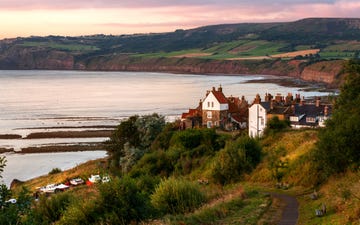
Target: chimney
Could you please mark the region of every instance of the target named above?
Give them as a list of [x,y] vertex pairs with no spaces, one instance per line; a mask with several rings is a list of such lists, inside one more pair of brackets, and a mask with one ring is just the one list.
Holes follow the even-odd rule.
[[261,99],[259,94],[257,94],[255,99],[254,100],[254,104],[260,104],[261,103]]
[[277,103],[273,100],[271,100],[270,103],[270,109],[274,109],[274,105]]
[[219,87],[218,86],[218,91],[221,92],[222,92],[222,88],[221,83]]
[[295,105],[291,105],[291,113],[294,114],[295,114]]
[[291,93],[288,93],[287,97],[285,99],[285,103],[286,105],[290,105],[293,101],[293,97]]
[[206,98],[210,93],[210,92],[211,91],[207,90],[206,94]]
[[324,116],[328,116],[328,112],[329,114],[328,109],[330,108],[326,105],[324,108]]
[[276,97],[275,95],[275,99],[277,102],[281,102],[282,101],[282,97],[280,93],[277,93]]
[[212,91],[216,91],[215,87],[212,87]]
[[302,106],[305,105],[305,101],[304,97],[300,100],[300,104],[298,105]]

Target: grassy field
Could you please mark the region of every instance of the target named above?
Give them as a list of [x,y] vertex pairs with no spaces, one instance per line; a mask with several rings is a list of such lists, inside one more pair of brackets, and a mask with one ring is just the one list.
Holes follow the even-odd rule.
[[92,51],[99,50],[96,46],[92,46],[76,44],[62,44],[51,42],[25,42],[21,45],[27,47],[43,47],[56,49],[60,50],[71,51]]

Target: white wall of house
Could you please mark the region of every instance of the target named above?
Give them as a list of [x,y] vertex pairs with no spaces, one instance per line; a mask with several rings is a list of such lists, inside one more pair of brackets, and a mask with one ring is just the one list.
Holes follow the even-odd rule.
[[228,103],[224,104],[220,104],[212,92],[210,92],[208,96],[204,99],[202,106],[202,109],[205,110],[214,110],[219,111],[228,110],[229,108]]
[[263,134],[264,130],[266,126],[267,121],[266,114],[266,109],[259,104],[253,104],[249,109],[249,136],[252,137],[261,137]]

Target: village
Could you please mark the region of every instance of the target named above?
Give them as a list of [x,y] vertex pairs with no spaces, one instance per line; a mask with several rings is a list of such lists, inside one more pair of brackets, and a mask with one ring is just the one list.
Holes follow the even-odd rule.
[[277,116],[279,120],[288,120],[290,124],[291,128],[297,129],[302,128],[311,128],[324,127],[326,119],[330,118],[332,110],[332,104],[326,101],[322,101],[320,97],[316,97],[312,100],[306,99],[298,94],[294,96],[291,92],[286,96],[279,94],[273,95],[267,92],[263,99],[258,93],[250,104],[244,97],[237,97],[231,96],[227,98],[224,94],[221,84],[217,89],[214,87],[206,92],[204,99],[201,99],[197,107],[193,109],[189,109],[187,113],[182,113],[181,120],[181,128],[184,129],[204,127],[211,128],[219,128],[226,131],[240,130],[245,131],[247,130],[250,137],[261,137],[269,120]]

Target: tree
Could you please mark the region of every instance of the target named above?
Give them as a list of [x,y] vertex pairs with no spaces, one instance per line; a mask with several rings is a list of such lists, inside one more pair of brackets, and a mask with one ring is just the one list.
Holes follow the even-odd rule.
[[271,135],[275,133],[283,130],[290,127],[290,121],[288,120],[281,120],[276,116],[274,117],[272,117],[268,122],[266,128],[264,132],[267,135]]
[[[0,224],[20,224],[23,217],[25,215],[29,212],[31,203],[31,198],[29,195],[29,191],[25,188],[22,189],[16,200],[15,204],[7,201],[12,198],[12,193],[5,184],[1,184],[0,187]],[[0,157],[0,178],[2,178],[2,173],[6,164],[6,157]]]
[[358,168],[360,161],[360,78],[360,60],[351,60],[346,64],[345,69],[348,75],[347,76],[344,84],[341,88],[340,94],[336,100],[332,117],[326,124],[326,128],[319,133],[319,143],[318,141],[314,157],[317,163],[317,169],[321,171],[325,178],[331,174],[343,172],[350,167]]
[[151,114],[153,115],[139,116],[132,116],[125,120],[121,122],[112,135],[110,139],[107,143],[107,147],[108,153],[110,157],[112,168],[118,168],[122,164],[127,167],[126,170],[127,172],[133,164],[146,152],[150,149],[151,145],[156,138],[165,126],[165,118],[157,114]]
[[4,156],[0,157],[0,178],[2,178],[2,173],[4,170],[5,165],[6,167],[6,158],[7,157]]
[[217,154],[212,169],[211,174],[214,180],[219,183],[224,184],[233,182],[239,180],[244,173],[252,170],[260,162],[262,150],[258,140],[251,138],[247,136],[241,136],[235,141],[227,143],[224,149],[220,150]]

